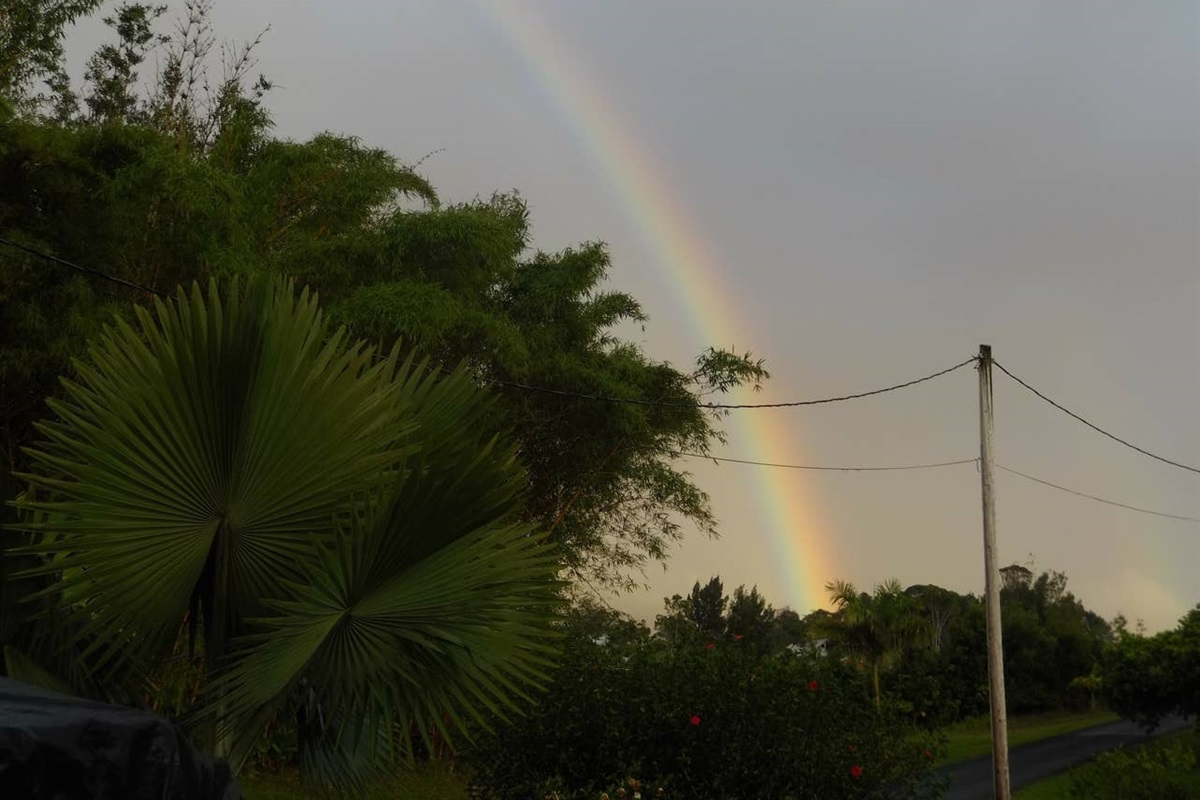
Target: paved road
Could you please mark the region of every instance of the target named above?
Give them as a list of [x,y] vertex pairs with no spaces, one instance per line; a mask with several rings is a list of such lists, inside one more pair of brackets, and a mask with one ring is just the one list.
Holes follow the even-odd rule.
[[[1124,720],[1094,727],[1020,746],[1010,750],[1010,781],[1014,790],[1064,771],[1075,764],[1105,750],[1120,746],[1140,743],[1160,735],[1184,729],[1194,723],[1175,718],[1163,720],[1155,732],[1148,736],[1138,726]],[[950,783],[943,800],[992,800],[993,791],[992,758],[988,755],[942,768],[939,772],[950,776]]]

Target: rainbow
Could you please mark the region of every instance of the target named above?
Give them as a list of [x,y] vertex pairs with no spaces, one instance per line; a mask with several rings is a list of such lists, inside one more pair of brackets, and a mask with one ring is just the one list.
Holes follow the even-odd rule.
[[[477,0],[478,7],[524,62],[531,75],[568,124],[650,248],[668,284],[679,296],[692,333],[703,342],[724,344],[745,336],[746,326],[724,298],[736,296],[724,290],[722,271],[672,187],[671,180],[635,137],[635,127],[571,59],[550,24],[521,3],[510,0]],[[785,602],[801,613],[827,604],[824,585],[838,574],[816,511],[796,473],[764,469],[755,475],[760,530],[768,531],[787,596]],[[731,417],[731,440],[751,459],[772,462],[798,461],[788,444],[796,439],[793,419],[784,411],[740,412]]]

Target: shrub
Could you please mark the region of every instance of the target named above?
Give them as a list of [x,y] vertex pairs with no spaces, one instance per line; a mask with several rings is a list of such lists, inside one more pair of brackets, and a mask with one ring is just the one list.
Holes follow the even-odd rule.
[[1197,772],[1197,757],[1196,748],[1200,740],[1193,734],[1187,738],[1128,749],[1120,749],[1101,754],[1092,762],[1074,771],[1071,776],[1070,797],[1079,800],[1188,800],[1196,797],[1200,784],[1200,776]]
[[1155,727],[1162,717],[1173,714],[1189,717],[1200,715],[1200,604],[1182,618],[1176,628],[1148,638],[1123,633],[1106,651],[1101,673],[1105,695],[1114,711],[1149,728]]
[[886,786],[893,797],[914,797],[928,779],[939,748],[932,735],[914,731],[899,708],[888,706],[876,711],[857,671],[828,659],[790,655],[761,656],[734,636],[715,641],[689,640],[671,647],[642,630],[616,637],[578,634],[578,620],[568,627],[563,663],[537,710],[477,745],[464,756],[484,797],[511,800],[555,794],[561,798],[597,798],[603,790],[613,797],[633,779],[643,798],[664,797],[811,798],[831,799],[875,796]]

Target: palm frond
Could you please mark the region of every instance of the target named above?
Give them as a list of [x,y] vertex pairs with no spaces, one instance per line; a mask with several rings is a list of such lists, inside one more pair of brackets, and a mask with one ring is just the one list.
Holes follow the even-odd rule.
[[152,651],[173,639],[181,616],[190,608],[202,611],[216,650],[222,640],[239,632],[242,617],[262,611],[261,598],[278,594],[284,580],[297,578],[312,535],[331,536],[332,520],[351,495],[378,484],[399,456],[397,408],[391,362],[371,366],[372,352],[346,343],[341,333],[330,334],[312,294],[295,292],[284,282],[258,281],[232,287],[224,300],[217,288],[180,290],[172,303],[156,302],[154,315],[140,309],[138,328],[117,320],[77,366],[78,380],[65,382],[68,397],[50,404],[58,419],[39,426],[46,442],[30,454],[39,472],[24,477],[51,499],[24,504],[51,516],[25,525],[42,537],[25,552],[47,559],[41,570],[61,576],[51,590],[64,597],[87,598],[85,630],[98,645]]
[[[390,494],[363,499],[333,546],[321,548],[304,579],[288,583],[289,597],[270,604],[277,614],[260,620],[262,631],[246,640],[247,654],[213,686],[221,705],[230,709],[229,730],[253,737],[255,720],[302,687],[316,698],[326,725],[322,737],[354,731],[364,719],[377,729],[400,733],[390,746],[408,750],[413,734],[425,739],[433,730],[448,738],[494,716],[515,713],[545,678],[554,650],[549,622],[559,598],[553,549],[516,521],[523,476],[509,449],[479,438],[479,429],[448,425],[445,421],[487,412],[465,373],[422,388],[411,412],[418,423],[412,455],[403,461]],[[355,747],[345,751],[343,745],[318,748],[324,765],[310,775],[317,783],[330,779],[329,759],[352,753],[361,768],[374,763]],[[370,749],[381,746],[377,736],[356,737]],[[375,756],[395,756],[390,748]]]
[[553,651],[549,621],[558,600],[557,563],[551,548],[519,521],[525,478],[512,446],[484,435],[497,415],[492,401],[462,368],[449,376],[397,355],[382,359],[327,328],[313,296],[280,282],[255,281],[228,291],[194,289],[139,315],[137,327],[119,321],[104,332],[42,430],[23,526],[35,540],[19,552],[40,562],[30,573],[49,583],[34,598],[64,611],[71,637],[64,647],[116,675],[151,667],[177,643],[183,620],[203,620],[204,655],[214,679],[193,722],[202,725],[213,746],[239,763],[269,719],[280,714],[299,714],[306,774],[319,786],[352,790],[400,751],[411,752],[412,738],[465,732],[471,724],[516,711],[544,679]]

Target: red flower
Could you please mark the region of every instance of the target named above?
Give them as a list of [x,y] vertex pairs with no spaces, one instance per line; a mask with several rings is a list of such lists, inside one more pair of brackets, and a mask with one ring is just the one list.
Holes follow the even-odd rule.
[[705,644],[705,648],[706,650],[710,650],[714,647],[714,643],[710,642],[709,642]]
[[735,633],[734,638],[735,641],[740,640],[744,637],[740,634],[736,634]]
[[694,726],[699,726],[701,722],[700,716],[696,715],[692,715],[690,718],[690,724]]
[[932,753],[927,748],[924,752],[924,757],[928,758],[932,757]]
[[850,769],[850,773],[852,777],[857,778],[861,776],[862,772],[862,767],[858,765],[853,765]]
[[808,691],[816,691],[818,688],[818,684],[816,680],[810,680],[807,685]]

